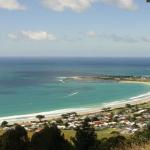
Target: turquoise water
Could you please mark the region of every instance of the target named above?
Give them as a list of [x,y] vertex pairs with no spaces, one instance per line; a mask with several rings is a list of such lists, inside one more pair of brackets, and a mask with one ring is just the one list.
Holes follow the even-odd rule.
[[100,106],[106,103],[121,100],[127,100],[132,97],[146,93],[150,91],[150,86],[142,84],[120,83],[115,82],[83,81],[75,81],[71,80],[65,83],[61,82],[59,77],[81,76],[100,75],[128,75],[149,76],[150,72],[150,63],[149,59],[144,59],[140,58],[136,59],[126,59],[128,58],[121,59],[95,58],[97,59],[87,58],[86,59],[76,58],[71,59],[65,58],[36,58],[38,59],[30,58],[26,58],[22,59],[16,58],[1,58],[0,61],[0,116],[7,116],[27,114],[56,110],[70,108],[88,107],[95,106]]

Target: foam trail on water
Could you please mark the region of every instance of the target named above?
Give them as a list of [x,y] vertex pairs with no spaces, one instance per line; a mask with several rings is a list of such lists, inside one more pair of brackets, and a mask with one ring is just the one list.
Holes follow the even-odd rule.
[[64,80],[60,79],[59,81],[63,83],[65,83]]
[[60,83],[65,83],[65,81],[64,80],[68,78],[66,77],[57,77],[58,81],[62,82]]
[[73,96],[79,93],[80,92],[75,92],[68,95],[69,96]]

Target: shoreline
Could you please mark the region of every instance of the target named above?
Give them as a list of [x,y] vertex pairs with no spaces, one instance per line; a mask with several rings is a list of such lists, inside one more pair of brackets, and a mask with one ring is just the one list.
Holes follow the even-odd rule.
[[146,81],[129,81],[121,80],[123,81],[119,81],[119,83],[127,83],[140,84],[150,85],[150,82]]
[[108,108],[108,107],[112,109],[121,108],[125,107],[126,104],[136,105],[139,104],[146,103],[150,102],[150,92],[147,92],[147,93],[139,95],[139,96],[129,98],[128,100],[116,101],[106,103],[102,103],[104,104],[97,106],[93,106],[95,105],[88,107],[72,108],[62,109],[51,111],[45,112],[33,113],[29,114],[19,115],[8,116],[0,117],[0,122],[5,121],[11,122],[14,123],[18,123],[34,121],[38,120],[36,118],[37,115],[44,115],[46,120],[47,118],[48,120],[60,118],[62,114],[68,113],[71,112],[75,112],[79,115],[84,115],[95,114],[101,112],[103,108]]

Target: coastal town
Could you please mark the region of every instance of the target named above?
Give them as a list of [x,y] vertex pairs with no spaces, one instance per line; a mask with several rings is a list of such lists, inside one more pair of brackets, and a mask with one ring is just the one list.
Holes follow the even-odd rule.
[[[78,115],[76,112],[72,112],[63,114],[59,117],[51,119],[49,119],[43,115],[39,115],[35,116],[35,120],[31,121],[24,121],[17,123],[22,126],[29,132],[38,132],[43,129],[44,125],[56,124],[59,129],[64,130],[74,130],[79,127],[81,127],[84,120],[88,121],[89,124],[94,127],[96,131],[100,131],[109,129],[111,128],[113,132],[121,134],[132,134],[145,128],[150,124],[150,103],[149,102],[136,105],[126,104],[125,107],[115,108],[115,109],[110,107],[104,108],[99,111],[100,112],[86,114],[82,115]],[[7,120],[1,122],[1,129],[2,131],[6,131],[12,128],[17,124],[15,123],[7,122]]]

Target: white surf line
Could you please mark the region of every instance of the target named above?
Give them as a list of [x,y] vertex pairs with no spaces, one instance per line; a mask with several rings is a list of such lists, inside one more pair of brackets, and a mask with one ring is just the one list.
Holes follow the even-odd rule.
[[[124,108],[124,104],[128,104],[128,103],[132,105],[133,104],[134,106],[134,102],[137,102],[138,104],[138,100],[140,103],[140,101],[144,101],[144,100],[150,99],[150,92],[146,92],[148,93],[143,94],[133,97],[130,98],[125,100],[126,99],[122,100],[114,101],[107,103],[108,102],[104,103],[103,104],[104,107],[108,107],[119,106],[120,108],[121,104]],[[149,101],[150,101],[150,100],[147,100]]]
[[27,121],[36,120],[36,116],[39,115],[43,115],[47,118],[48,117],[55,117],[53,118],[58,117],[60,117],[62,114],[70,112],[76,112],[80,113],[82,112],[86,112],[93,109],[86,107],[84,108],[80,107],[78,108],[70,108],[62,109],[54,110],[46,112],[31,113],[31,114],[18,115],[8,116],[0,117],[0,123],[3,121],[16,122],[14,123],[19,122]]
[[130,98],[130,100],[138,99],[139,98],[143,98],[147,96],[150,96],[150,92],[146,92],[148,93],[143,94],[133,97]]

